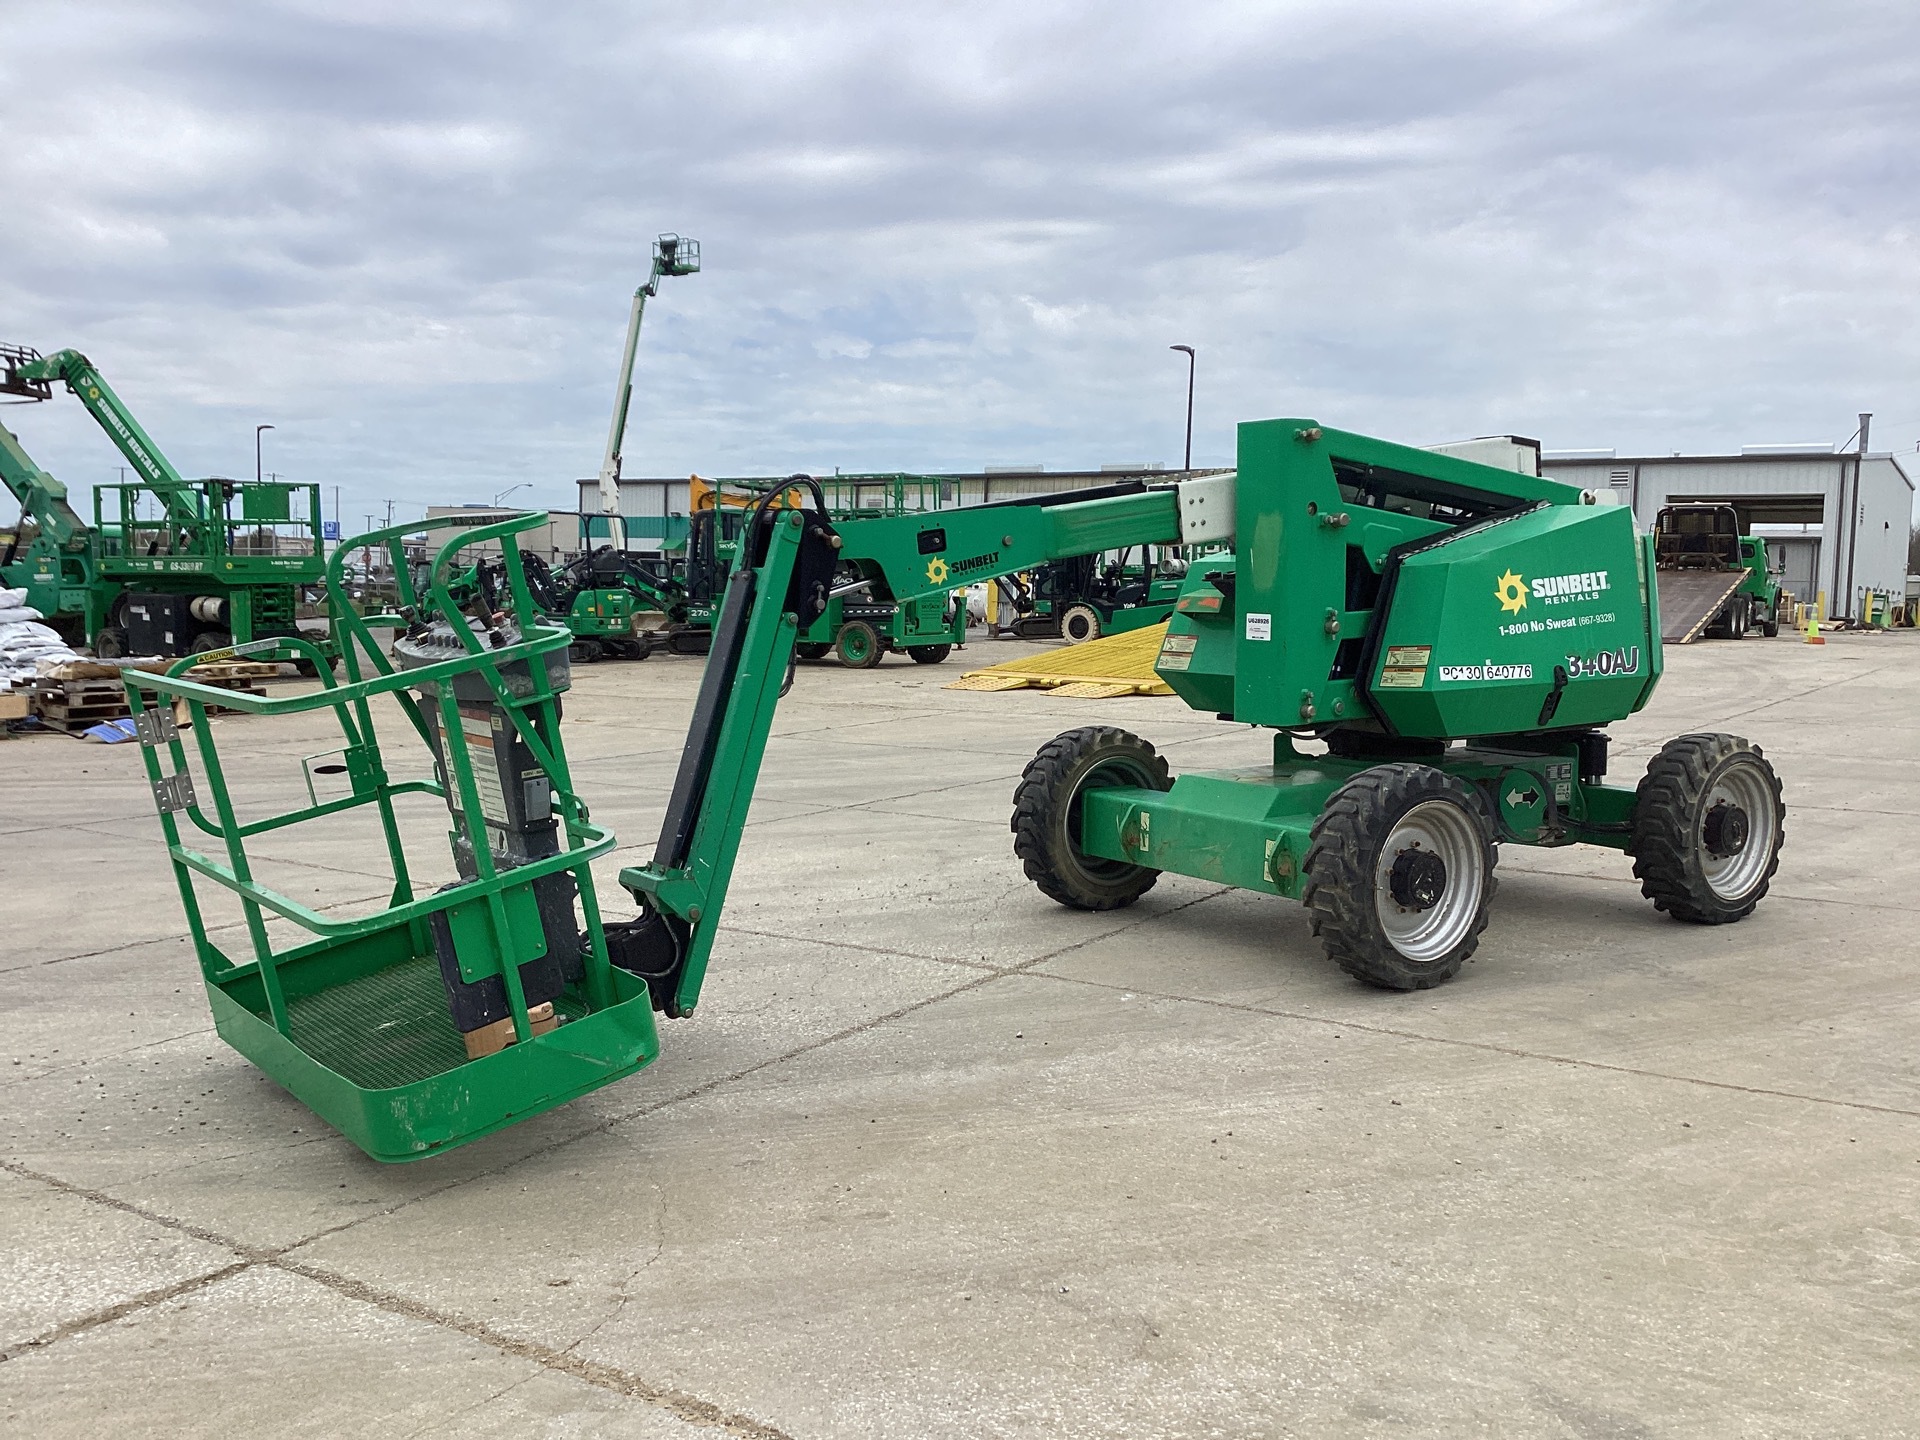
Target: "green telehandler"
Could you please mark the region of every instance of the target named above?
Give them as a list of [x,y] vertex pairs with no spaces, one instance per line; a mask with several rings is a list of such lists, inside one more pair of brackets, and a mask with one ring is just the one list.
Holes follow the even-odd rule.
[[[13,539],[0,553],[0,584],[27,589],[27,602],[73,642],[90,645],[99,656],[209,654],[296,632],[299,591],[322,583],[324,568],[319,488],[310,484],[182,478],[85,355],[70,349],[45,356],[24,347],[0,346],[0,393],[31,402],[50,400],[56,382],[75,394],[128,461],[138,480],[94,487],[94,520],[90,525],[71,508],[65,486],[34,463],[15,436],[0,427],[0,478],[22,506]],[[324,642],[298,663],[307,671],[330,661],[334,651]]]
[[[1105,911],[1133,903],[1167,871],[1303,902],[1329,958],[1362,981],[1391,990],[1425,990],[1455,975],[1481,939],[1500,845],[1600,845],[1629,853],[1647,898],[1675,919],[1712,925],[1743,919],[1767,892],[1785,831],[1780,781],[1759,749],[1734,735],[1688,734],[1668,742],[1635,784],[1608,783],[1607,725],[1645,707],[1663,667],[1651,549],[1627,511],[1571,486],[1288,419],[1241,425],[1237,472],[1141,490],[834,523],[816,481],[799,475],[749,508],[653,858],[618,874],[638,913],[604,921],[589,864],[613,846],[573,784],[559,730],[568,633],[541,621],[510,537],[542,517],[502,522],[472,537],[503,540],[503,566],[461,607],[443,583],[462,538],[443,545],[423,592],[403,584],[391,661],[352,618],[347,683],[277,700],[232,695],[174,676],[128,675],[147,768],[219,1030],[228,1041],[378,1159],[412,1160],[465,1142],[629,1074],[658,1054],[656,1013],[685,1018],[696,1011],[771,725],[801,634],[849,567],[903,599],[1064,557],[1143,544],[1214,548],[1188,570],[1157,668],[1192,708],[1273,731],[1268,764],[1175,776],[1149,741],[1104,724],[1074,728],[1041,747],[1012,794],[1012,853],[1041,893],[1072,910]],[[341,788],[292,813],[239,823],[210,726],[174,729],[172,700],[273,714],[331,708],[341,728],[340,760],[323,765]],[[248,836],[365,806],[378,811],[395,876],[390,908],[362,919],[328,915],[258,883],[247,866]],[[393,804],[406,791],[439,796],[450,821],[454,880],[436,890],[408,873]],[[393,781],[375,735],[370,702],[397,700],[435,763],[432,780]],[[201,922],[196,884],[234,892],[246,915],[250,954]],[[278,950],[263,917],[288,918],[313,938]],[[185,825],[214,839],[217,855],[189,846]],[[405,526],[354,541],[398,546]]]

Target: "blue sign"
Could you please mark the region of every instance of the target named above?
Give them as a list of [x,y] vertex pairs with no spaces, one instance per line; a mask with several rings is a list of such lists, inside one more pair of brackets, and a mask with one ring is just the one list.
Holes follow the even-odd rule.
[[340,529],[338,521],[323,521],[322,530],[323,541],[340,541]]

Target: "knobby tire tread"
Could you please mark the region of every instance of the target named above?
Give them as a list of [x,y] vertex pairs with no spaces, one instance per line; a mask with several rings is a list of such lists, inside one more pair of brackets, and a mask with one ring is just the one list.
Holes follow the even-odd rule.
[[[1476,791],[1434,767],[1415,764],[1382,764],[1359,773],[1333,794],[1313,825],[1303,868],[1302,900],[1309,913],[1312,930],[1330,958],[1348,974],[1370,985],[1404,991],[1430,989],[1453,977],[1474,952],[1487,923],[1489,904],[1498,882],[1493,869],[1496,855]],[[1407,960],[1397,952],[1381,930],[1374,909],[1374,856],[1399,818],[1417,803],[1445,795],[1462,803],[1479,825],[1486,847],[1486,881],[1482,902],[1467,934],[1445,959],[1424,964]]]
[[[1786,815],[1781,786],[1760,748],[1735,735],[1696,732],[1671,739],[1651,761],[1636,791],[1629,851],[1645,898],[1675,919],[1702,924],[1730,924],[1749,915],[1768,891],[1777,868]],[[1776,808],[1776,831],[1765,841],[1773,848],[1766,871],[1752,891],[1739,901],[1730,903],[1714,895],[1699,870],[1693,841],[1694,813],[1715,772],[1729,759],[1745,752],[1759,759],[1771,784]]]
[[1070,908],[1098,911],[1122,908],[1133,903],[1156,884],[1160,871],[1137,865],[1123,883],[1099,888],[1071,869],[1077,846],[1066,836],[1067,855],[1059,852],[1064,836],[1055,832],[1054,823],[1073,800],[1071,785],[1089,757],[1102,752],[1124,754],[1144,767],[1155,788],[1166,790],[1172,784],[1167,765],[1151,744],[1115,726],[1088,726],[1065,732],[1043,745],[1028,764],[1015,791],[1011,825],[1015,852],[1028,879],[1048,897]]

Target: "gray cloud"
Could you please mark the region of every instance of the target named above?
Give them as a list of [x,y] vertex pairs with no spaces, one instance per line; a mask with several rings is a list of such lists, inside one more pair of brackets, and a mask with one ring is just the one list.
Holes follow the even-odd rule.
[[[1884,444],[1920,438],[1916,323],[1916,14],[1908,4],[1097,4],[598,6],[329,4],[17,7],[0,20],[0,339],[87,349],[188,473],[245,473],[253,423],[272,420],[271,468],[343,489],[350,521],[380,500],[483,499],[524,479],[554,505],[597,466],[627,301],[659,229],[699,236],[709,269],[666,287],[650,311],[628,453],[630,473],[716,473],[1178,459],[1184,372],[1171,341],[1200,348],[1197,457],[1229,458],[1236,420],[1295,413],[1416,442],[1511,429],[1560,445],[1702,451],[1757,440],[1844,438],[1856,409],[1876,410]],[[72,403],[4,413],[40,460],[78,486],[110,477],[115,458]]]

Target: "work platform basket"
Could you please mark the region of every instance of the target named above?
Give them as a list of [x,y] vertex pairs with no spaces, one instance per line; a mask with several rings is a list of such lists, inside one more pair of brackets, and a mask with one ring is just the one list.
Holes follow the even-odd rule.
[[[589,864],[614,846],[576,797],[558,727],[570,633],[539,621],[512,536],[547,523],[540,514],[477,527],[456,517],[378,530],[340,547],[328,565],[329,606],[347,674],[338,681],[317,644],[286,638],[245,646],[250,658],[307,659],[319,665],[321,689],[280,699],[239,695],[182,678],[194,655],[161,674],[124,674],[153,793],[218,1031],[225,1040],[375,1159],[404,1162],[440,1152],[587,1093],[652,1062],[659,1045],[646,981],[610,965]],[[248,843],[354,811],[377,818],[392,886],[385,908],[352,919],[329,913],[258,882]],[[245,740],[244,768],[259,771],[277,721],[330,711],[340,743],[300,761],[304,804],[244,821],[218,743]],[[409,863],[398,803],[420,794],[442,800],[456,879],[434,889]],[[399,588],[397,614],[360,618],[346,600],[345,557],[370,546],[389,550]],[[431,776],[393,780],[375,726],[376,699],[397,701],[405,739],[424,748]],[[417,594],[402,548],[402,535],[452,527]],[[244,923],[238,945],[207,924],[201,897],[209,884],[236,897]],[[500,559],[454,577],[455,552],[497,541]],[[257,718],[211,725],[207,710],[216,705]],[[381,627],[396,631],[391,658],[374,637]]]

